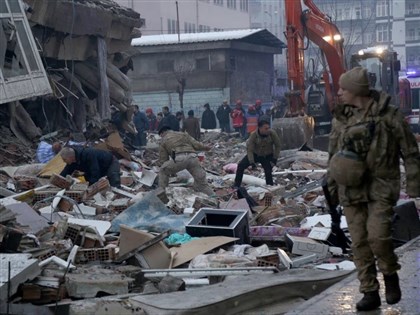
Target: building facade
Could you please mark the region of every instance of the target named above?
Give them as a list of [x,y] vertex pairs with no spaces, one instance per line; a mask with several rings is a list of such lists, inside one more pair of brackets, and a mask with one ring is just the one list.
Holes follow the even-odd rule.
[[[352,1],[338,0],[314,0],[317,6],[325,13],[329,15],[340,30],[344,38],[346,57],[348,62],[351,55],[361,49],[376,46],[381,46],[396,51],[401,62],[401,67],[402,71],[407,72],[413,71],[420,72],[420,2],[416,0],[356,0]],[[308,55],[315,55],[314,51]]]
[[115,0],[119,4],[128,7],[140,13],[141,17],[145,19],[145,25],[141,29],[143,35],[172,34],[181,33],[194,33],[241,29],[246,29],[250,28],[249,7],[248,0],[178,0],[178,8],[175,1],[143,0]]
[[[250,20],[251,22],[251,28],[264,28],[268,30],[283,42],[287,42],[284,33],[286,29],[285,8],[285,0],[250,0],[249,5]],[[287,77],[287,65],[286,54],[274,55],[274,63],[273,76],[275,79],[275,83],[273,86],[272,95],[273,99],[278,99],[284,96],[284,94],[287,90],[287,85],[286,81]]]
[[241,99],[244,104],[253,104],[257,98],[264,102],[271,101],[273,55],[281,53],[284,44],[268,31],[261,30],[244,30],[195,34],[181,34],[179,43],[177,34],[146,36],[133,40],[132,45],[139,50],[139,54],[133,57],[134,71],[128,73],[132,81],[134,101],[143,106],[151,107],[160,112],[161,106],[170,106],[174,112],[181,108],[180,89],[184,87],[183,100],[183,110],[194,109],[199,116],[202,111],[204,103],[209,103],[213,110],[225,100],[234,103],[236,99]]

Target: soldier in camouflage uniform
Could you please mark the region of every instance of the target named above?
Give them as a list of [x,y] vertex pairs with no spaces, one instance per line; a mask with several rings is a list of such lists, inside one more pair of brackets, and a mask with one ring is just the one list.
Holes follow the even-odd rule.
[[194,179],[193,189],[196,191],[200,191],[210,196],[214,195],[214,192],[208,184],[206,180],[206,173],[200,164],[196,151],[209,151],[212,147],[204,145],[193,138],[185,132],[177,132],[170,130],[170,126],[164,126],[159,129],[159,134],[162,138],[162,141],[160,145],[159,161],[161,165],[159,175],[159,187],[164,189],[168,186],[169,176],[174,175],[178,172],[185,169],[191,174]]
[[340,77],[340,87],[338,94],[342,104],[337,106],[334,111],[334,118],[329,147],[330,161],[328,178],[330,194],[338,194],[339,203],[343,206],[352,240],[352,249],[360,283],[360,292],[365,295],[355,306],[360,311],[374,310],[381,305],[377,275],[376,260],[379,269],[384,275],[387,304],[397,304],[401,298],[401,294],[397,272],[400,268],[391,237],[391,228],[393,208],[399,198],[400,188],[400,156],[403,160],[406,172],[406,192],[410,197],[420,197],[420,155],[416,140],[404,118],[397,108],[390,104],[390,95],[369,89],[368,70],[358,67],[347,72]]

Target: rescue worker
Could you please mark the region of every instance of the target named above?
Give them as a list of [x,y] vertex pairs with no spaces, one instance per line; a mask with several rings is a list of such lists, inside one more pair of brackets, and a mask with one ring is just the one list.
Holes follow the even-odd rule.
[[197,151],[209,151],[212,147],[204,145],[196,140],[186,133],[172,131],[169,126],[164,125],[159,130],[159,134],[162,139],[159,152],[159,162],[161,166],[159,173],[159,187],[164,189],[168,186],[169,176],[174,175],[178,172],[185,169],[191,174],[194,179],[193,189],[204,193],[210,196],[214,195],[214,192],[208,184],[206,178],[206,173],[200,164],[197,154]]
[[258,116],[254,106],[253,105],[249,105],[251,106],[248,106],[248,110],[245,116],[247,129],[247,139],[250,135],[250,134],[256,130],[258,126]]
[[239,132],[243,139],[246,135],[246,129],[245,112],[242,106],[242,101],[237,99],[235,107],[231,112],[230,114],[232,119],[232,124],[236,132]]
[[74,171],[80,171],[84,173],[84,177],[88,181],[90,185],[95,183],[102,177],[107,176],[111,186],[116,187],[120,187],[120,165],[118,160],[110,152],[93,148],[77,147],[64,147],[60,153],[63,161],[67,164],[60,175],[65,177],[65,176],[73,174]]
[[256,169],[256,163],[261,163],[265,173],[266,185],[273,185],[272,168],[276,165],[280,152],[280,140],[276,132],[270,128],[270,123],[266,121],[260,121],[258,124],[258,129],[252,133],[247,142],[247,154],[239,163],[237,168],[235,180],[233,188],[237,189],[241,186],[244,170],[250,166],[254,169]]
[[187,114],[188,114],[188,117],[184,120],[182,130],[184,132],[186,131],[188,134],[196,140],[199,140],[200,136],[200,123],[198,119],[199,118],[194,117],[194,112],[193,110],[189,110]]
[[399,303],[401,296],[397,271],[401,268],[394,250],[391,234],[393,209],[400,195],[400,155],[404,161],[406,173],[406,192],[410,197],[420,197],[420,154],[415,138],[400,111],[390,103],[390,95],[370,89],[367,70],[358,66],[340,76],[339,83],[340,87],[338,94],[341,103],[335,109],[332,130],[330,135],[329,154],[328,188],[332,196],[336,196],[343,207],[352,241],[352,249],[360,283],[360,291],[364,296],[356,305],[357,310],[362,311],[374,310],[381,305],[376,264],[384,277],[386,301],[389,304]]

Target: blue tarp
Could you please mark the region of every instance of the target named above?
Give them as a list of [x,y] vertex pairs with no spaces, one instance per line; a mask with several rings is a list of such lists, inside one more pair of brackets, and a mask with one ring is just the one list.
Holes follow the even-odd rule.
[[170,229],[172,232],[185,233],[185,226],[188,222],[190,218],[189,215],[178,215],[169,210],[165,205],[153,192],[149,192],[145,197],[125,210],[112,220],[109,232],[120,232],[120,225],[123,224],[136,229],[145,230],[160,233]]

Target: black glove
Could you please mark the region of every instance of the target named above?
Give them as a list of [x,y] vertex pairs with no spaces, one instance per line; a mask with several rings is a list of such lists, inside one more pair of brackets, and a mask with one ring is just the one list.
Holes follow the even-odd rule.
[[250,165],[252,169],[253,170],[257,170],[257,167],[255,163],[251,163]]

